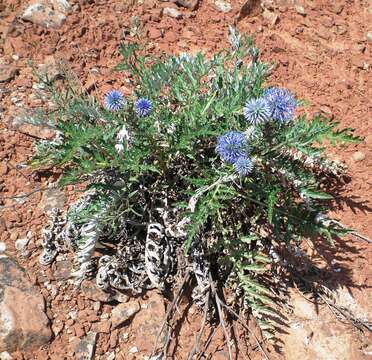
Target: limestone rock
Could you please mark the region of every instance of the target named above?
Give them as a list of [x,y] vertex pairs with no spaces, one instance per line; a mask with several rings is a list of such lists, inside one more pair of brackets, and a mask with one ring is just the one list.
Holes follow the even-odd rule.
[[37,2],[39,3],[34,3],[28,6],[25,10],[21,16],[22,19],[33,23],[41,26],[47,28],[59,29],[63,24],[66,19],[66,15],[59,11],[54,9],[43,2]]
[[76,359],[80,359],[89,360],[93,359],[96,343],[97,337],[97,333],[93,332],[89,332],[85,337],[81,339],[77,346],[75,350],[75,353]]
[[51,331],[49,327],[49,321],[44,311],[45,306],[43,297],[39,293],[37,289],[31,283],[26,274],[24,269],[19,266],[16,261],[9,257],[4,255],[0,255],[0,352],[4,351],[13,352],[19,350],[24,352],[30,350],[35,349],[47,343],[51,337]]
[[163,9],[163,14],[169,16],[173,18],[179,19],[182,18],[182,13],[176,9],[174,8],[167,7]]
[[88,298],[94,301],[107,302],[114,300],[114,293],[110,293],[102,291],[94,282],[88,280],[84,280],[81,285],[81,289],[84,295]]
[[73,270],[73,265],[71,261],[67,260],[63,260],[61,261],[57,261],[53,264],[54,268],[54,274],[53,272],[54,278],[58,281],[64,281],[69,279]]
[[[156,292],[148,292],[149,300],[142,304],[142,308],[140,312],[136,314],[131,324],[131,337],[136,338],[136,345],[141,352],[148,353],[152,351],[152,347],[158,334],[160,327],[165,315],[164,298]],[[159,339],[159,344],[164,341],[164,337]],[[142,335],[146,333],[146,337]]]
[[63,192],[57,188],[52,188],[44,191],[39,206],[45,213],[47,213],[54,208],[63,209],[64,203],[65,205],[66,198]]
[[16,130],[26,135],[36,138],[41,139],[45,139],[50,140],[54,138],[56,134],[54,130],[47,126],[29,122],[25,117],[21,116],[16,116],[10,115],[5,121],[9,129]]
[[126,321],[130,319],[140,310],[140,306],[138,302],[136,301],[132,301],[127,303],[122,303],[116,306],[112,311],[111,317],[112,323],[112,327],[115,328],[117,327]]

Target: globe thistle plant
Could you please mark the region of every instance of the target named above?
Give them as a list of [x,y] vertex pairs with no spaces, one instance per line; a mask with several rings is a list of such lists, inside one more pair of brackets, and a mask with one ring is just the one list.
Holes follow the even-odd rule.
[[108,92],[107,92],[104,99],[104,104],[106,109],[110,111],[117,111],[121,109],[122,109],[125,104],[125,100],[123,95],[120,91],[116,90],[112,90]]
[[265,98],[260,98],[258,99],[252,99],[247,102],[243,110],[245,119],[252,125],[256,125],[264,123],[268,121],[271,113],[271,109],[268,102]]
[[272,119],[279,122],[286,123],[293,119],[297,103],[294,97],[291,92],[286,89],[274,87],[267,89],[264,97],[268,104],[270,108],[270,115]]
[[233,164],[240,158],[246,156],[248,144],[247,140],[244,134],[236,131],[231,131],[219,137],[217,141],[216,151],[224,161]]
[[[90,260],[97,243],[108,248],[99,253],[110,254],[93,261],[92,274],[103,289],[132,290],[136,293],[154,288],[169,290],[179,288],[179,297],[183,289],[196,284],[191,296],[197,307],[210,308],[211,317],[220,313],[211,309],[224,300],[217,297],[220,292],[231,298],[231,309],[245,306],[240,316],[256,316],[266,335],[270,324],[279,312],[284,297],[276,295],[292,284],[278,287],[294,272],[293,281],[301,276],[290,252],[305,239],[317,246],[321,237],[327,242],[348,232],[327,218],[326,212],[332,198],[324,189],[334,183],[331,179],[342,177],[343,170],[327,161],[323,141],[332,144],[360,141],[348,129],[338,130],[336,122],[317,116],[313,118],[295,117],[296,100],[288,90],[280,88],[262,89],[269,67],[260,61],[251,41],[234,33],[232,52],[222,52],[210,57],[199,54],[190,59],[182,55],[180,67],[173,56],[147,59],[134,44],[125,44],[120,49],[125,59],[117,68],[131,74],[134,89],[143,96],[126,107],[122,92],[113,90],[106,94],[103,108],[92,107],[91,98],[75,89],[66,92],[68,96],[56,110],[45,115],[53,117],[56,129],[62,133],[61,142],[41,142],[34,165],[60,166],[65,172],[60,184],[74,183],[89,184],[88,189],[94,190],[94,196],[87,199],[85,210],[78,213],[77,229],[89,230],[91,242],[86,243],[83,230],[71,240],[66,239],[66,244],[78,244]],[[58,242],[69,232],[58,229]],[[156,116],[150,116],[154,105],[150,99],[156,99]],[[182,277],[189,285],[177,283]],[[254,65],[248,63],[251,56],[255,58]],[[70,225],[75,219],[68,214]],[[287,125],[278,127],[274,122]],[[169,316],[164,323],[173,321]]]
[[248,175],[252,172],[254,166],[253,161],[248,157],[245,156],[238,158],[236,162],[234,164],[235,171],[242,177],[244,177]]
[[152,112],[153,106],[152,101],[148,99],[144,98],[141,98],[137,100],[135,104],[135,112],[136,112],[138,116],[143,117],[147,116]]

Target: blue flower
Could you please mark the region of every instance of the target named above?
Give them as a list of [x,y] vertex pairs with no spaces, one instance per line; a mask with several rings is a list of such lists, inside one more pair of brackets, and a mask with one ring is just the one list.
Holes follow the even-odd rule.
[[142,117],[146,116],[150,114],[153,108],[153,105],[151,100],[145,98],[141,98],[137,100],[135,104],[135,111],[137,114],[137,115]]
[[125,104],[125,100],[123,95],[120,91],[116,90],[112,90],[108,92],[107,92],[104,99],[105,108],[108,110],[113,111],[117,111],[121,109],[124,105]]
[[216,150],[223,160],[229,163],[234,163],[241,157],[246,156],[247,147],[248,145],[246,137],[242,133],[235,131],[231,131],[223,135],[218,138],[217,143]]
[[289,122],[293,118],[295,110],[297,103],[293,95],[288,90],[280,88],[273,87],[268,89],[265,93],[265,97],[270,107],[271,115],[270,113],[272,119],[281,122]]
[[241,156],[243,157],[238,158],[236,162],[234,163],[234,167],[236,171],[239,175],[243,177],[246,176],[252,172],[254,165],[251,159],[245,156]]
[[247,102],[243,110],[245,118],[250,124],[255,125],[266,122],[269,118],[271,114],[271,109],[268,102],[265,98],[261,98],[259,99],[253,99]]

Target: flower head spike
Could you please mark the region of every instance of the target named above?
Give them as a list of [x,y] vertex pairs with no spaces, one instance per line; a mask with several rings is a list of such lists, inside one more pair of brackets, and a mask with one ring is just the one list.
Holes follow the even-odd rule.
[[231,131],[219,137],[217,143],[216,150],[223,160],[229,163],[234,163],[241,157],[246,156],[246,153],[248,144],[245,135],[239,132],[235,131]]
[[234,167],[236,171],[239,175],[243,177],[246,176],[252,172],[254,164],[253,163],[251,159],[245,156],[238,158],[236,162],[234,163]]
[[125,100],[123,95],[120,91],[116,90],[112,90],[108,92],[107,92],[104,99],[104,104],[106,109],[112,111],[117,111],[121,109],[124,105],[125,104]]
[[292,93],[285,89],[273,87],[268,89],[265,93],[265,98],[269,105],[270,106],[271,116],[272,119],[280,122],[289,122],[293,118],[295,110],[297,103]]
[[247,102],[243,110],[245,118],[251,125],[257,125],[262,123],[267,122],[270,116],[270,108],[269,104],[267,100],[263,98],[259,98],[261,99],[253,99]]
[[136,112],[138,116],[143,117],[148,116],[151,112],[153,108],[153,105],[151,100],[145,98],[141,98],[137,100],[135,104],[135,112]]

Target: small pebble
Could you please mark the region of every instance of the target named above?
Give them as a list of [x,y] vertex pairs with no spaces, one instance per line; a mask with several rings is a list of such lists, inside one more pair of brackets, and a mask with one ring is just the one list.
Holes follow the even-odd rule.
[[362,152],[360,151],[355,152],[352,156],[352,157],[355,162],[359,162],[364,160],[365,158],[365,154]]
[[6,351],[2,352],[0,354],[0,360],[11,360],[14,358]]
[[96,313],[97,312],[99,311],[101,307],[101,303],[98,301],[97,301],[93,303],[93,309]]
[[171,8],[166,7],[163,11],[163,14],[169,16],[173,18],[179,19],[182,18],[182,13],[176,9],[175,8]]
[[115,360],[116,357],[114,352],[113,352],[109,353],[109,354],[106,359],[109,360]]
[[22,238],[24,239],[20,239],[16,240],[15,245],[16,249],[19,251],[24,251],[27,246],[29,242],[29,239],[27,238]]
[[222,0],[215,0],[215,5],[218,10],[225,13],[230,12],[232,10],[232,6],[231,6],[230,2],[229,2]]
[[129,353],[132,354],[137,353],[138,352],[138,348],[135,346],[133,346],[133,347],[129,349]]
[[303,16],[307,15],[306,14],[306,12],[303,6],[299,5],[295,5],[295,9],[297,13]]

